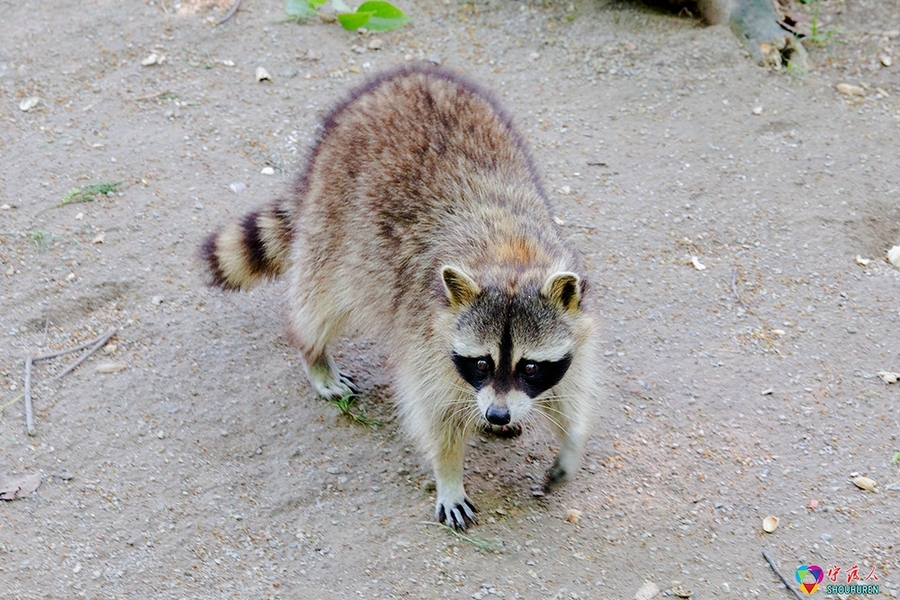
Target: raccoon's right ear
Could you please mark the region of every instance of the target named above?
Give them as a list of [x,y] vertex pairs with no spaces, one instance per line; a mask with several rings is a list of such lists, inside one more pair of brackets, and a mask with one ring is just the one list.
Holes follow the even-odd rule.
[[458,309],[470,305],[481,292],[480,287],[464,272],[453,266],[446,265],[441,268],[441,275],[448,301],[452,309]]
[[565,310],[570,311],[576,310],[580,307],[582,295],[582,286],[583,282],[576,273],[564,272],[558,272],[548,278],[541,290],[541,295],[550,300]]

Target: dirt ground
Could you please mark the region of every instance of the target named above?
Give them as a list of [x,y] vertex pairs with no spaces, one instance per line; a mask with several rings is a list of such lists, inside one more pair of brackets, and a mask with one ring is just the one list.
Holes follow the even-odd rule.
[[[0,504],[0,590],[5,598],[632,598],[646,581],[670,597],[790,598],[761,554],[765,549],[789,580],[800,565],[819,565],[843,584],[854,567],[887,598],[900,594],[900,485],[900,466],[890,462],[900,447],[900,384],[885,384],[879,371],[900,371],[900,272],[885,257],[900,238],[900,1],[824,1],[791,9],[817,27],[807,74],[768,71],[752,64],[727,27],[705,27],[692,18],[617,0],[398,2],[413,20],[397,32],[363,36],[330,23],[286,23],[281,1],[246,0],[232,21],[216,27],[228,3],[0,1],[0,476],[44,475],[38,491]],[[337,361],[365,390],[358,409],[384,423],[374,430],[352,423],[311,392],[284,334],[284,282],[236,295],[207,288],[194,252],[213,227],[287,190],[315,134],[317,118],[367,73],[416,58],[465,71],[499,92],[532,145],[564,228],[589,259],[589,276],[601,296],[605,386],[596,391],[600,418],[577,479],[551,496],[533,495],[556,450],[548,432],[528,431],[518,440],[473,439],[467,463],[467,489],[480,508],[481,524],[464,539],[432,524],[433,484],[429,467],[405,438],[390,403],[391,385],[377,339],[344,342]],[[23,392],[26,357],[72,346],[116,327],[111,343],[58,382],[50,382],[77,354],[37,362],[32,372],[36,436],[26,436]],[[59,205],[72,188],[118,181],[119,191],[87,202]],[[850,482],[858,474],[879,482],[873,494]],[[863,96],[841,95],[838,82],[862,86]],[[763,533],[762,519],[779,518],[775,533]],[[256,81],[259,66],[271,73],[271,81]]]

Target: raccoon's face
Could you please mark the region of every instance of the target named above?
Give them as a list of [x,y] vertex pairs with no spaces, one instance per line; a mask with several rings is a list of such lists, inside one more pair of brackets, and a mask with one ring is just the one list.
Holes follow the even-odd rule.
[[558,273],[550,277],[540,289],[524,290],[514,293],[495,288],[480,289],[470,278],[457,269],[445,267],[442,273],[451,307],[456,310],[455,328],[451,340],[451,358],[460,377],[473,389],[479,413],[486,422],[499,426],[515,424],[526,418],[535,403],[552,397],[552,388],[564,378],[576,351],[571,312],[579,310],[581,291],[578,277],[570,273]]

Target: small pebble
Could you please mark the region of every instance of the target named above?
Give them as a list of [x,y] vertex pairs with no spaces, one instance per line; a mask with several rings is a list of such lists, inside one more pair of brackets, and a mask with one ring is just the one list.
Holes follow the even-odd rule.
[[41,99],[35,96],[34,97],[30,97],[23,100],[19,103],[19,109],[24,112],[28,112],[34,108],[38,105]]
[[64,468],[61,468],[54,472],[53,477],[64,481],[68,481],[74,478],[71,472]]
[[241,182],[236,182],[229,184],[228,188],[234,193],[238,194],[246,189],[246,185]]
[[762,114],[763,112],[763,107],[761,106],[757,106],[752,109],[753,114],[758,116]]
[[267,81],[272,81],[271,76],[266,69],[260,66],[256,68],[255,75],[258,82]]
[[888,251],[887,255],[889,260],[893,266],[900,268],[900,246],[894,246]]
[[377,50],[381,49],[383,45],[383,41],[379,38],[373,38],[368,42],[367,47],[373,50]]
[[274,168],[270,166],[266,166],[261,170],[261,174],[266,175],[272,175],[275,173]]
[[880,60],[883,66],[888,67],[892,66],[892,59],[891,55],[883,54],[880,56]]
[[141,66],[150,66],[162,63],[159,56],[155,53],[151,53],[151,54],[144,58],[141,62]]
[[844,83],[839,83],[836,87],[839,92],[845,95],[850,96],[865,96],[865,91],[862,87],[850,84]]
[[157,437],[160,439],[164,439],[166,436],[165,432],[161,430],[157,432]]
[[82,571],[82,566],[79,562],[73,569],[73,573],[76,574],[80,573],[81,569]]

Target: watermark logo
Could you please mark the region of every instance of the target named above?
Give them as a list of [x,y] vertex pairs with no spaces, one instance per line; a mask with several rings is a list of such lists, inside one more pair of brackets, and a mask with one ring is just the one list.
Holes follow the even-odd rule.
[[825,574],[823,569],[816,565],[803,565],[797,568],[795,576],[801,591],[805,594],[811,594],[815,592],[823,580]]
[[[838,585],[826,585],[825,593],[829,595],[844,595],[848,594],[869,595],[879,594],[880,590],[877,583],[878,579],[874,565],[865,577],[861,577],[858,564],[846,569],[833,564],[826,573],[819,565],[802,565],[796,569],[795,577],[801,592],[808,595],[815,593],[826,576],[832,582]],[[846,586],[842,581],[838,584],[839,577],[846,580]],[[843,570],[845,575],[840,575]]]

